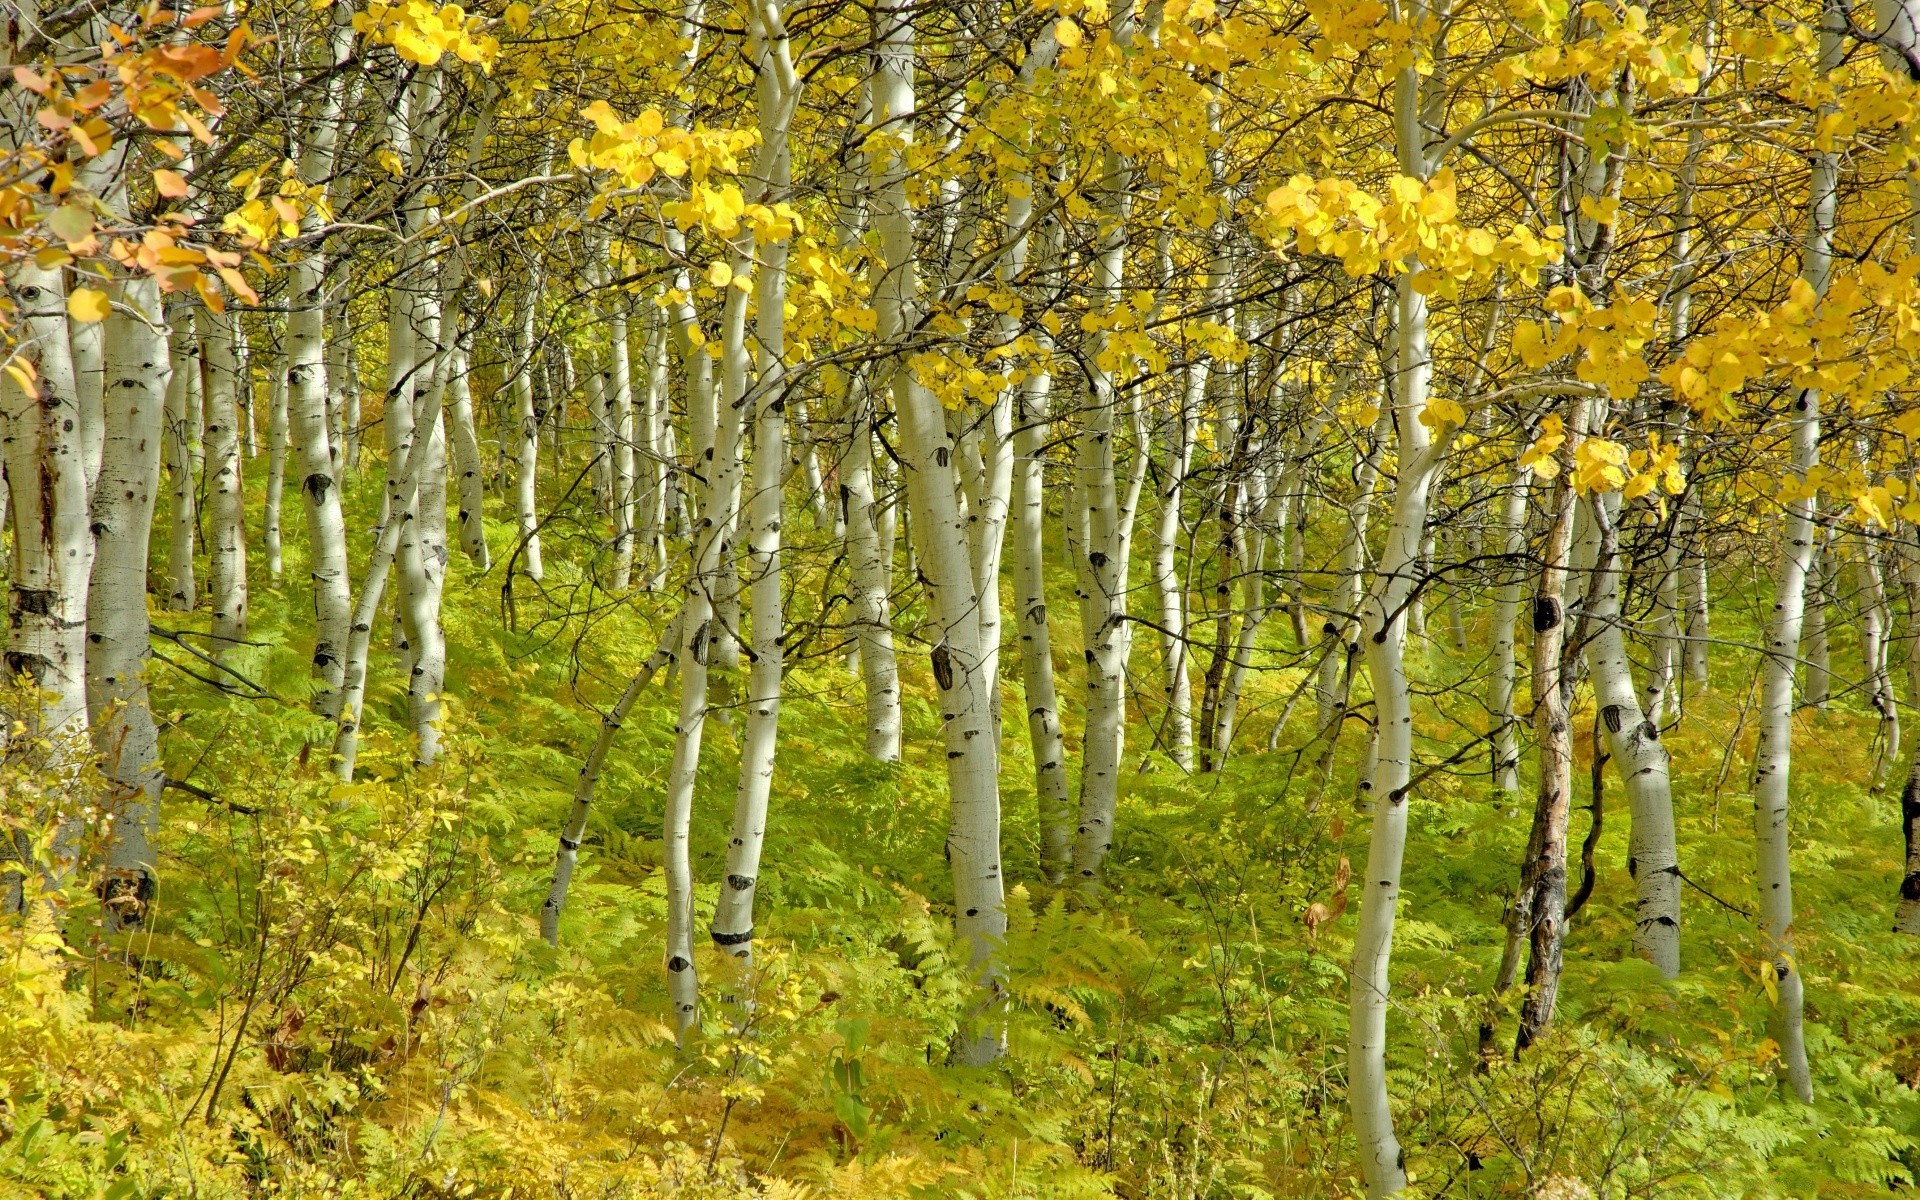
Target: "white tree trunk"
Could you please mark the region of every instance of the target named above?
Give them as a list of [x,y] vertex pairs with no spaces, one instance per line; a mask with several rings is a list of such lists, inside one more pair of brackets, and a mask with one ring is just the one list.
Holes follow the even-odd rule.
[[[781,553],[784,483],[789,464],[786,443],[785,323],[787,240],[769,239],[758,244],[755,288],[758,381],[746,399],[755,423],[747,556],[751,611],[751,652],[746,719],[725,872],[710,930],[714,944],[744,967],[751,963],[755,896],[773,776],[784,671],[784,623]],[[800,86],[791,61],[779,0],[754,0],[749,23],[757,70],[760,145],[754,176],[764,204],[784,203],[790,191],[789,129]]]
[[[1075,884],[1083,893],[1096,894],[1102,886],[1104,861],[1111,848],[1125,740],[1127,673],[1133,629],[1127,618],[1127,586],[1133,513],[1117,480],[1119,395],[1109,336],[1101,330],[1091,335],[1087,355],[1094,390],[1078,442],[1077,472],[1088,515],[1082,574],[1087,595],[1087,674],[1079,820],[1074,849]],[[1101,243],[1094,261],[1094,304],[1108,310],[1120,301],[1132,172],[1124,157],[1108,150],[1102,187]],[[1150,448],[1140,444],[1135,453],[1146,456]]]
[[[278,580],[283,572],[282,531],[282,512],[289,434],[289,402],[287,382],[287,365],[283,351],[277,347],[263,350],[272,367],[268,381],[269,414],[267,435],[269,464],[263,504],[262,547],[270,579]],[[235,353],[236,398],[243,407],[236,415],[236,429],[243,443],[252,405],[253,381],[245,360]],[[237,319],[229,323],[238,351],[242,329]]]
[[[971,970],[986,991],[975,1022],[963,1029],[956,1050],[961,1061],[975,1066],[993,1060],[1002,1052],[1002,1037],[992,1020],[1003,989],[994,954],[1007,929],[999,834],[998,754],[993,734],[996,682],[984,673],[987,652],[981,641],[969,524],[959,507],[955,457],[941,402],[914,377],[902,357],[888,363],[906,475],[914,548],[928,593],[933,671],[940,693],[951,811],[946,847],[953,878],[956,930]],[[878,157],[872,212],[886,272],[875,296],[881,337],[888,340],[916,326],[918,303],[911,206],[903,146]],[[913,9],[889,0],[875,11],[876,52],[872,88],[874,119],[902,142],[911,141],[915,113]]]
[[192,311],[183,300],[169,307],[169,342],[170,370],[165,401],[165,433],[163,446],[170,497],[170,537],[167,574],[167,608],[176,611],[191,611],[198,597],[194,558],[198,517],[195,460],[198,429],[196,397],[201,387],[197,337],[193,330]]
[[[316,244],[288,267],[285,371],[289,427],[307,519],[315,635],[312,659],[316,683],[313,706],[323,717],[340,717],[352,610],[346,531],[341,505],[340,472],[355,462],[351,449],[336,461],[327,418],[329,387],[326,330],[329,293],[323,248]],[[318,186],[332,177],[339,125],[350,74],[341,70],[330,80],[305,137],[299,162],[299,177],[308,186]],[[332,56],[337,67],[353,54],[352,5],[335,3]],[[302,230],[311,233],[322,227],[321,216],[310,208],[302,219]],[[343,353],[351,362],[350,327],[341,305]],[[349,438],[357,437],[358,413],[350,410],[343,418]],[[345,383],[350,404],[357,406],[358,386],[350,369]]]
[[91,510],[96,542],[88,598],[87,692],[90,730],[109,788],[107,807],[114,819],[107,848],[102,894],[110,923],[122,929],[143,924],[157,871],[152,843],[164,778],[144,671],[150,656],[146,598],[149,537],[157,487],[170,363],[165,315],[158,283],[149,276],[121,280],[114,285],[115,308],[106,322],[103,463]]
[[447,386],[449,390],[447,419],[458,489],[458,527],[462,551],[482,573],[490,567],[490,556],[484,529],[484,475],[470,385],[471,373],[465,352],[457,351],[451,364]]
[[216,653],[246,639],[248,593],[246,532],[242,467],[240,454],[237,364],[233,355],[232,314],[214,314],[202,308],[197,314],[204,365],[208,499],[209,598],[212,606],[212,634]]
[[[708,716],[710,669],[716,643],[733,635],[718,628],[716,597],[722,573],[732,571],[729,555],[731,507],[739,490],[742,467],[738,406],[746,400],[747,352],[745,341],[746,292],[728,287],[722,314],[722,383],[720,411],[708,465],[710,475],[695,539],[693,577],[689,580],[676,737],[666,783],[663,855],[668,919],[665,968],[677,1035],[683,1044],[698,1022],[699,986],[693,947],[695,922],[690,840],[693,806],[705,724]],[[736,246],[732,263],[735,272],[745,275],[751,255],[747,246]]]
[[1188,365],[1181,401],[1168,426],[1173,436],[1165,456],[1150,574],[1157,594],[1166,708],[1164,740],[1169,755],[1180,768],[1190,770],[1193,764],[1192,688],[1188,667],[1185,588],[1177,567],[1177,550],[1183,530],[1182,504],[1200,407],[1205,397],[1207,370],[1202,362]]
[[[1803,978],[1794,946],[1789,811],[1795,668],[1805,621],[1806,583],[1817,553],[1817,497],[1809,496],[1787,503],[1782,528],[1782,550],[1776,574],[1773,611],[1768,626],[1753,774],[1754,815],[1761,928],[1769,949],[1773,974],[1771,1033],[1781,1052],[1778,1067],[1783,1083],[1804,1103],[1812,1103],[1812,1087],[1803,1031]],[[1802,277],[1817,295],[1825,295],[1832,268],[1832,235],[1837,205],[1838,153],[1824,152],[1813,157]],[[1793,471],[1803,479],[1819,464],[1820,394],[1808,388],[1793,403],[1789,419]],[[1843,60],[1843,19],[1831,0],[1823,10],[1816,70],[1824,78]]]
[[524,574],[537,584],[544,576],[540,538],[537,488],[541,429],[544,416],[536,407],[534,386],[536,302],[540,279],[537,275],[522,304],[516,349],[519,363],[512,380],[517,426],[516,520]]
[[1858,568],[1861,584],[1861,646],[1867,699],[1879,718],[1879,738],[1868,782],[1869,792],[1878,793],[1883,788],[1892,764],[1900,761],[1902,732],[1897,700],[1889,670],[1889,651],[1894,621],[1883,569],[1881,536],[1864,531],[1858,538],[1861,552]]
[[[27,722],[29,736],[42,741],[49,792],[58,797],[73,789],[87,758],[86,642],[90,576],[95,552],[87,487],[86,442],[67,335],[66,286],[60,269],[42,270],[30,260],[13,267],[8,289],[17,305],[15,365],[33,369],[37,395],[27,393],[11,371],[0,372],[0,440],[4,451],[13,541],[7,597],[9,625],[3,664],[8,677],[24,677],[40,690],[39,703]],[[69,871],[79,851],[74,814],[62,812],[55,850],[57,873]]]
[[1518,730],[1519,720],[1513,705],[1517,672],[1515,626],[1526,589],[1524,566],[1527,555],[1526,516],[1533,470],[1522,466],[1506,488],[1500,515],[1499,537],[1505,559],[1492,613],[1493,669],[1488,706],[1496,723],[1492,740],[1492,766],[1496,795],[1515,798],[1520,792]]
[[1620,569],[1612,530],[1616,525],[1615,502],[1602,498],[1587,503],[1587,552],[1582,556],[1593,564],[1593,577],[1584,605],[1590,633],[1585,652],[1607,748],[1628,797],[1632,821],[1628,865],[1636,890],[1635,948],[1667,978],[1677,977],[1680,967],[1681,879],[1672,804],[1668,753],[1659,739],[1659,730],[1640,708],[1628,658],[1619,603]]
[[[1398,461],[1391,521],[1363,610],[1367,661],[1375,699],[1377,747],[1370,775],[1373,820],[1350,978],[1348,1094],[1369,1200],[1381,1200],[1401,1190],[1407,1181],[1388,1096],[1386,1055],[1392,942],[1404,854],[1413,748],[1411,693],[1404,666],[1407,606],[1419,584],[1418,563],[1429,510],[1430,490],[1443,465],[1446,440],[1433,441],[1420,418],[1426,406],[1431,372],[1427,299],[1414,286],[1417,261],[1395,283],[1393,420],[1398,434]],[[1421,76],[1411,64],[1396,74],[1394,97],[1397,150],[1401,172],[1423,180],[1429,175],[1421,118]],[[1418,20],[1425,12],[1417,5],[1401,18]]]
[[[345,644],[345,670],[332,757],[333,770],[338,779],[350,783],[355,772],[372,633],[388,578],[401,541],[403,524],[401,515],[412,508],[435,438],[414,438],[403,459],[388,460],[388,495],[397,495],[399,502],[377,529],[360,596],[352,614],[349,636]],[[431,388],[420,401],[420,408],[411,414],[413,422],[432,430],[440,426],[443,389]]]

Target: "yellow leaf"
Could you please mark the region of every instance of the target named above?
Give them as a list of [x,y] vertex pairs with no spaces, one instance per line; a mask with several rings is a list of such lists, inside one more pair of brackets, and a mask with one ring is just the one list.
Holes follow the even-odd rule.
[[709,267],[706,276],[709,283],[716,288],[724,288],[733,280],[733,272],[730,266],[725,262],[715,261]]
[[86,287],[80,287],[73,290],[67,298],[67,312],[72,319],[84,323],[96,323],[106,319],[110,311],[110,302],[105,292]]
[[1072,49],[1081,45],[1083,41],[1083,32],[1077,24],[1069,18],[1062,18],[1057,24],[1055,30],[1055,37],[1061,47],[1067,49]]

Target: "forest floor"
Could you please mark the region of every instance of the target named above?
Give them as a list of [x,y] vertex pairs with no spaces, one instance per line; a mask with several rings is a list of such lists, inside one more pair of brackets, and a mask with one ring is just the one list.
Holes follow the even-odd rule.
[[[65,939],[7,931],[0,1019],[0,1192],[43,1197],[601,1196],[1342,1197],[1360,1190],[1343,1095],[1348,962],[1356,905],[1315,928],[1302,918],[1341,909],[1346,874],[1365,860],[1368,820],[1353,784],[1366,733],[1356,721],[1324,780],[1312,768],[1310,696],[1272,753],[1262,748],[1298,672],[1259,677],[1227,769],[1191,777],[1150,749],[1152,708],[1135,712],[1108,896],[1098,909],[1068,904],[1039,875],[1037,814],[1017,683],[1006,685],[1003,790],[1009,907],[1007,1057],[986,1070],[950,1065],[946,1046],[974,997],[949,955],[944,774],[923,647],[903,635],[907,760],[878,765],[862,755],[858,682],[826,638],[795,638],[758,908],[757,973],[748,981],[703,950],[704,1036],[676,1049],[662,979],[661,792],[673,736],[673,685],[656,681],[632,711],[610,758],[556,951],[539,939],[537,915],[579,762],[609,702],[656,643],[673,597],[608,598],[552,553],[544,593],[519,580],[507,632],[499,582],[455,556],[445,593],[450,669],[445,763],[425,772],[407,766],[404,681],[390,656],[376,656],[360,782],[338,786],[324,771],[330,729],[305,711],[307,604],[297,535],[278,584],[255,565],[253,642],[213,671],[188,650],[201,617],[159,612],[153,680],[169,775],[213,797],[168,790],[155,921],[131,937],[104,938],[84,892]],[[1774,1084],[1750,881],[1754,653],[1716,645],[1712,682],[1668,734],[1685,875],[1684,974],[1668,983],[1633,956],[1625,800],[1607,778],[1592,900],[1573,922],[1555,1032],[1515,1062],[1511,1007],[1487,1000],[1532,803],[1493,796],[1481,750],[1423,783],[1412,803],[1404,908],[1396,942],[1391,1087],[1417,1196],[1840,1197],[1911,1188],[1920,1163],[1920,976],[1911,946],[1889,933],[1900,859],[1895,796],[1866,792],[1876,725],[1855,691],[1799,718],[1795,747],[1794,868],[1817,1104],[1787,1105]],[[1488,728],[1470,652],[1450,648],[1439,612],[1418,659],[1424,755],[1443,759]],[[709,722],[693,835],[703,939],[728,833],[738,725]],[[1590,822],[1591,707],[1576,711],[1575,851]],[[1060,597],[1055,645],[1071,737],[1078,684],[1071,597]],[[1752,597],[1723,596],[1718,635],[1750,643]],[[1153,694],[1157,649],[1144,632],[1132,659],[1140,694]],[[796,622],[818,609],[819,576],[801,574],[793,590]],[[1485,644],[1485,615],[1468,614],[1469,645]],[[1293,634],[1277,613],[1266,637],[1288,648]],[[1495,1053],[1477,1051],[1491,1018]]]

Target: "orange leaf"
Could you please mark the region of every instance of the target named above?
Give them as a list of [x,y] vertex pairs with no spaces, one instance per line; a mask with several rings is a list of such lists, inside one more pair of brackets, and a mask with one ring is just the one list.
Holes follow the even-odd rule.
[[179,198],[187,196],[189,192],[189,186],[184,176],[177,172],[160,168],[152,173],[156,188],[161,196],[169,198]]
[[260,302],[257,293],[238,271],[227,267],[219,267],[218,272],[219,276],[234,293],[249,304],[256,305]]
[[112,87],[109,81],[102,79],[97,79],[77,92],[73,99],[75,105],[83,110],[91,111],[106,103],[112,93]]

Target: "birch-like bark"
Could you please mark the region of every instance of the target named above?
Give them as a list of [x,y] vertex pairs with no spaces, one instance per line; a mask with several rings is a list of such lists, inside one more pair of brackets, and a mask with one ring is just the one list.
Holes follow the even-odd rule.
[[[333,476],[339,480],[349,465],[347,457],[348,439],[359,421],[357,387],[350,378],[349,358],[352,335],[350,314],[347,301],[339,297],[322,312],[322,327],[327,332],[323,358],[326,380],[326,432]],[[289,432],[292,437],[291,385],[289,385]],[[288,326],[290,332],[292,323],[289,317]]]
[[1532,684],[1539,779],[1529,845],[1509,928],[1527,943],[1526,987],[1516,1039],[1516,1051],[1527,1049],[1553,1019],[1560,979],[1566,922],[1566,866],[1568,817],[1572,784],[1572,753],[1569,706],[1571,684],[1564,676],[1565,611],[1563,590],[1575,508],[1572,488],[1562,482],[1559,509],[1548,532],[1533,609]]
[[[1117,476],[1120,397],[1115,378],[1117,352],[1104,328],[1091,334],[1087,353],[1093,393],[1079,440],[1076,468],[1088,518],[1082,575],[1087,593],[1085,727],[1083,738],[1080,805],[1073,866],[1076,885],[1084,894],[1096,895],[1103,885],[1104,861],[1112,846],[1120,773],[1125,744],[1126,678],[1133,634],[1127,611],[1127,585],[1133,512]],[[1094,303],[1109,310],[1119,301],[1126,247],[1132,171],[1126,159],[1109,149],[1104,169],[1100,242],[1094,261]],[[1149,447],[1140,445],[1135,453],[1146,456]]]
[[1827,608],[1827,591],[1831,565],[1826,530],[1815,528],[1815,545],[1806,583],[1807,601],[1801,656],[1805,664],[1800,700],[1802,706],[1824,711],[1830,702],[1832,677]]
[[[59,269],[43,270],[30,259],[11,268],[6,288],[17,307],[14,368],[32,371],[36,395],[27,391],[12,370],[0,373],[0,448],[4,454],[13,540],[7,596],[9,622],[3,663],[8,678],[25,677],[40,693],[25,723],[29,737],[44,741],[45,772],[54,795],[74,783],[87,759],[86,637],[90,578],[95,552],[87,487],[86,443],[69,344],[65,281]],[[74,814],[62,812],[55,850],[56,873],[64,878],[79,852]]]
[[[1803,979],[1794,945],[1789,813],[1795,668],[1805,622],[1806,584],[1817,550],[1817,498],[1812,494],[1794,497],[1785,507],[1772,613],[1768,625],[1752,783],[1761,928],[1767,944],[1773,973],[1771,1032],[1780,1052],[1778,1068],[1784,1083],[1802,1103],[1812,1103],[1812,1086],[1803,1032]],[[1813,156],[1808,225],[1801,276],[1816,295],[1824,296],[1832,270],[1832,235],[1837,205],[1838,153],[1830,150]],[[1804,480],[1820,462],[1820,394],[1807,388],[1795,399],[1788,417],[1793,471]],[[1838,67],[1843,57],[1844,17],[1832,0],[1823,9],[1816,72],[1824,78]]]
[[[755,338],[759,379],[746,400],[754,416],[754,445],[746,561],[750,586],[751,634],[747,710],[725,873],[711,925],[712,942],[744,967],[750,965],[756,889],[774,771],[785,662],[781,550],[785,475],[789,466],[786,442],[785,316],[788,239],[768,236],[759,243],[755,279]],[[753,0],[749,21],[750,43],[756,58],[760,145],[753,177],[762,190],[760,202],[771,206],[786,201],[792,183],[788,133],[801,86],[791,58],[779,0]]]
[[[1046,518],[1045,449],[1049,436],[1050,372],[1037,368],[1021,386],[1015,429],[1016,453],[1010,528],[1021,671],[1039,811],[1041,869],[1052,885],[1064,883],[1071,864],[1074,818],[1066,766],[1066,752],[1053,671],[1050,624],[1045,585],[1044,527]],[[1052,346],[1043,329],[1037,336],[1043,353]]]
[[[886,380],[889,368],[883,365],[851,376],[848,382],[847,447],[841,470],[849,567],[848,619],[854,638],[863,688],[866,753],[879,761],[898,761],[901,754],[902,723],[899,675],[891,613],[890,579],[893,545],[890,529],[883,537],[883,527],[891,516],[891,506],[883,506],[876,487],[873,447],[877,409],[876,382]],[[872,187],[881,185],[874,162],[865,162]],[[851,239],[850,220],[843,220],[842,239]],[[885,279],[874,282],[876,295]]]
[[[1411,692],[1404,661],[1407,607],[1420,583],[1418,565],[1429,509],[1430,492],[1443,464],[1449,436],[1434,438],[1421,418],[1427,402],[1432,366],[1428,340],[1428,303],[1414,284],[1420,265],[1415,258],[1396,282],[1393,418],[1398,437],[1398,463],[1391,520],[1363,611],[1367,662],[1375,699],[1377,746],[1370,775],[1373,821],[1351,972],[1348,1092],[1363,1174],[1370,1200],[1392,1196],[1407,1184],[1404,1160],[1394,1129],[1387,1084],[1386,1037],[1392,941],[1404,854],[1413,747]],[[1423,180],[1429,175],[1421,110],[1421,74],[1410,64],[1395,75],[1394,104],[1397,152],[1401,173]],[[1397,8],[1402,19],[1424,20],[1425,6],[1414,2]]]
[[[268,377],[268,470],[263,501],[262,549],[270,579],[278,580],[283,572],[282,529],[282,504],[286,473],[289,432],[289,403],[283,339],[281,346],[263,347],[263,353],[274,366]],[[237,401],[244,406],[236,414],[236,431],[244,440],[254,382],[245,362],[236,351],[235,389]],[[237,320],[228,325],[237,344],[242,329]]]
[[242,467],[240,454],[237,364],[233,352],[233,315],[197,310],[206,403],[206,457],[208,472],[208,515],[209,597],[212,610],[212,635],[216,652],[245,640],[247,631],[247,546]]
[[1868,702],[1879,718],[1879,733],[1868,781],[1869,791],[1877,793],[1883,789],[1892,764],[1900,761],[1902,733],[1898,704],[1889,669],[1889,649],[1894,621],[1883,569],[1882,536],[1865,530],[1858,538],[1860,553],[1858,566],[1861,588],[1861,649]]
[[[1526,585],[1525,566],[1527,555],[1526,515],[1533,472],[1530,467],[1519,467],[1505,490],[1499,521],[1498,535],[1505,559],[1502,580],[1497,589],[1492,614],[1493,665],[1488,705],[1496,723],[1491,744],[1494,791],[1501,797],[1516,797],[1521,789],[1519,776],[1518,717],[1513,706],[1517,671],[1515,627]],[[1556,589],[1554,604],[1561,603]]]
[[606,505],[612,528],[612,559],[608,582],[610,590],[620,594],[631,586],[634,555],[634,525],[635,509],[634,410],[629,325],[625,292],[617,292],[607,297],[608,358],[599,398],[599,426],[606,440]]
[[158,282],[148,276],[115,281],[115,306],[106,323],[103,462],[91,510],[96,545],[88,596],[87,693],[90,731],[108,785],[107,810],[115,817],[106,851],[102,896],[110,923],[121,930],[144,924],[158,871],[153,846],[163,782],[157,732],[143,672],[150,656],[146,595],[150,529],[157,488],[170,363],[164,307]]
[[1182,508],[1200,407],[1204,400],[1207,372],[1201,362],[1187,366],[1179,405],[1168,426],[1173,438],[1167,450],[1158,497],[1158,509],[1150,571],[1158,603],[1166,711],[1162,736],[1170,757],[1184,770],[1192,769],[1194,744],[1191,681],[1188,665],[1185,585],[1178,572],[1177,551],[1183,528]]
[[457,522],[462,551],[482,573],[490,567],[490,556],[484,529],[484,475],[470,383],[471,371],[464,351],[453,358],[450,368],[447,420],[458,492]]
[[1680,968],[1681,879],[1672,804],[1669,757],[1657,728],[1641,709],[1627,654],[1619,601],[1620,575],[1614,507],[1618,500],[1600,498],[1587,504],[1587,542],[1594,572],[1584,607],[1591,632],[1585,654],[1608,751],[1628,796],[1632,821],[1628,865],[1636,890],[1635,948],[1666,977],[1676,977]]
[[539,530],[538,481],[540,434],[545,415],[536,407],[534,382],[535,368],[535,330],[537,314],[537,296],[543,281],[542,273],[536,272],[521,303],[516,349],[518,366],[511,383],[517,424],[516,522],[521,553],[522,570],[529,579],[538,584],[544,576]]
[[167,607],[174,611],[192,611],[198,597],[194,557],[198,522],[195,447],[199,431],[197,396],[200,390],[200,373],[192,311],[183,300],[170,306],[168,315],[170,371],[165,401],[165,432],[163,446],[170,498],[170,535],[167,570]]
[[[940,693],[951,811],[946,849],[953,876],[956,929],[970,968],[985,991],[977,1016],[961,1033],[956,1050],[960,1061],[977,1066],[999,1057],[1004,1042],[990,1015],[998,1009],[1003,986],[995,955],[1007,925],[1001,869],[997,746],[993,735],[996,680],[985,676],[969,527],[959,508],[955,456],[941,402],[916,379],[902,356],[889,361],[916,557],[928,594],[933,673]],[[913,9],[896,0],[885,0],[875,11],[875,67],[872,79],[873,119],[895,137],[887,151],[878,157],[872,213],[886,270],[875,297],[883,343],[916,327],[918,302],[913,235],[914,215],[906,188],[905,144],[911,143],[915,113]]]
[[[716,600],[723,572],[730,573],[731,508],[739,491],[742,470],[740,406],[746,402],[747,351],[745,333],[748,294],[729,286],[723,306],[720,413],[709,461],[710,476],[695,537],[693,573],[688,585],[685,643],[681,657],[681,686],[673,752],[667,776],[663,838],[667,915],[665,970],[676,1032],[683,1045],[698,1022],[699,982],[693,955],[695,916],[690,842],[693,804],[703,736],[709,708],[710,667],[717,643],[734,635],[718,628]],[[743,244],[735,247],[731,264],[736,274],[745,276],[749,268],[750,248]]]
[[[315,641],[312,659],[316,683],[312,706],[322,715],[333,719],[340,716],[352,611],[346,532],[339,488],[341,464],[336,463],[327,418],[328,383],[326,332],[328,288],[323,244],[316,242],[288,267],[285,369],[289,434],[297,465],[308,530],[309,569],[313,592]],[[336,0],[330,54],[335,69],[308,124],[297,171],[302,182],[309,187],[321,186],[332,177],[339,131],[350,76],[342,69],[353,53],[352,4]],[[324,223],[320,213],[309,207],[301,222],[304,233],[317,233]],[[349,438],[357,435],[357,412],[346,418]],[[357,397],[358,389],[349,372],[349,396]],[[349,468],[355,459],[350,450],[340,461]]]
[[[1519,887],[1507,913],[1505,944],[1493,995],[1503,995],[1516,981],[1523,948],[1530,951],[1527,976],[1530,994],[1523,1008],[1516,1046],[1523,1050],[1551,1018],[1560,970],[1561,931],[1565,921],[1565,855],[1566,813],[1570,801],[1572,753],[1563,652],[1566,637],[1564,587],[1576,507],[1570,481],[1563,476],[1555,490],[1556,502],[1542,548],[1532,607],[1531,681],[1539,781],[1528,847],[1521,865]],[[1482,1053],[1492,1046],[1491,1022],[1481,1026]]]
[[[400,515],[411,510],[434,440],[430,438],[412,438],[404,458],[388,461],[388,495],[397,495],[399,503],[377,529],[361,592],[351,617],[350,635],[345,644],[345,669],[331,763],[336,777],[345,783],[353,781],[363,712],[369,653],[376,618],[401,540],[403,521]],[[411,415],[415,423],[430,429],[439,427],[444,389],[429,388],[420,402],[421,408]]]
[[667,442],[670,436],[669,352],[668,331],[665,310],[658,304],[648,306],[646,325],[646,378],[638,424],[638,469],[642,482],[638,503],[636,542],[644,589],[656,592],[665,587],[669,556],[667,537],[672,453]]

